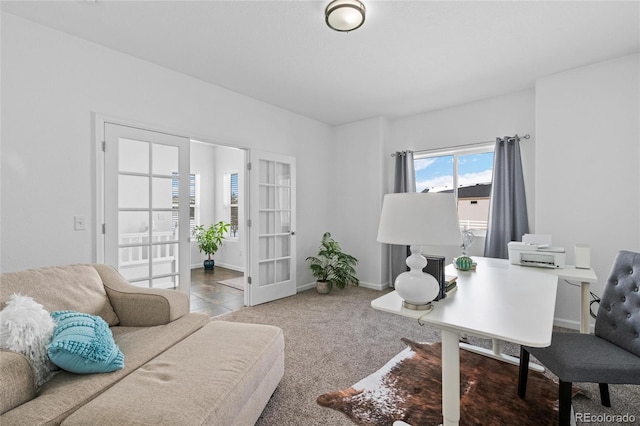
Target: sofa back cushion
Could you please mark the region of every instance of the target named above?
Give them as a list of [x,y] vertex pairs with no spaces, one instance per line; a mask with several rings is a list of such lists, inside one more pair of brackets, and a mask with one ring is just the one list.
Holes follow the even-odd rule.
[[101,278],[93,266],[89,265],[70,265],[68,266],[50,267],[18,272],[4,273],[0,275],[0,309],[8,300],[11,295],[15,293],[31,297],[48,311],[72,310],[102,317],[110,326],[117,325],[119,320],[112,307],[103,285]]

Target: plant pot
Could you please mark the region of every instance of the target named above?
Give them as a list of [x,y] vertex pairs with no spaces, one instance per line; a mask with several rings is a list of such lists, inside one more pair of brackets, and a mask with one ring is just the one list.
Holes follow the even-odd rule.
[[207,270],[214,270],[215,262],[213,259],[205,259],[204,262],[204,269]]
[[321,294],[328,294],[330,290],[329,283],[330,282],[324,281],[317,281],[316,284],[316,288],[318,293]]

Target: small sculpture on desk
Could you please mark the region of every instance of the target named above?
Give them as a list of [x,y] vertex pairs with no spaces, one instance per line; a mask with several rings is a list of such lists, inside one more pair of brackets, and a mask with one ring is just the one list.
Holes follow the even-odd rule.
[[462,233],[462,238],[463,242],[461,246],[462,248],[462,256],[456,258],[455,263],[458,270],[465,271],[471,270],[473,266],[473,262],[471,258],[467,254],[467,250],[472,244],[475,238],[475,236],[472,231],[468,230],[464,230]]

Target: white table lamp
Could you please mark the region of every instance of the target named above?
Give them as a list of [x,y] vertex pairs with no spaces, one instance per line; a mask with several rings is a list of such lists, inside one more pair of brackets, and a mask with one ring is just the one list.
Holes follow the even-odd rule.
[[435,299],[439,293],[440,285],[435,277],[422,271],[427,264],[427,260],[421,253],[422,246],[459,246],[462,242],[456,203],[453,193],[396,193],[385,195],[380,220],[377,241],[389,244],[406,245],[411,246],[411,255],[407,258],[406,263],[410,270],[399,275],[395,281],[395,288],[398,294],[403,300],[405,308],[423,310],[429,309],[431,301]]

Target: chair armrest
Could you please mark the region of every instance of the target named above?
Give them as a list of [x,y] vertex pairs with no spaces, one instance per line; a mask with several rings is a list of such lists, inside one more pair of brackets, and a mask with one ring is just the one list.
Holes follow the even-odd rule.
[[131,284],[112,266],[95,263],[94,267],[101,277],[107,294],[114,310],[119,319],[119,326],[146,327],[166,324],[179,318],[184,315],[189,313],[189,296],[176,290],[166,289],[153,289],[138,287]]
[[3,377],[0,381],[0,415],[34,398],[36,393],[34,377],[34,373],[28,360],[25,356],[19,353],[6,350],[0,350],[0,377]]

